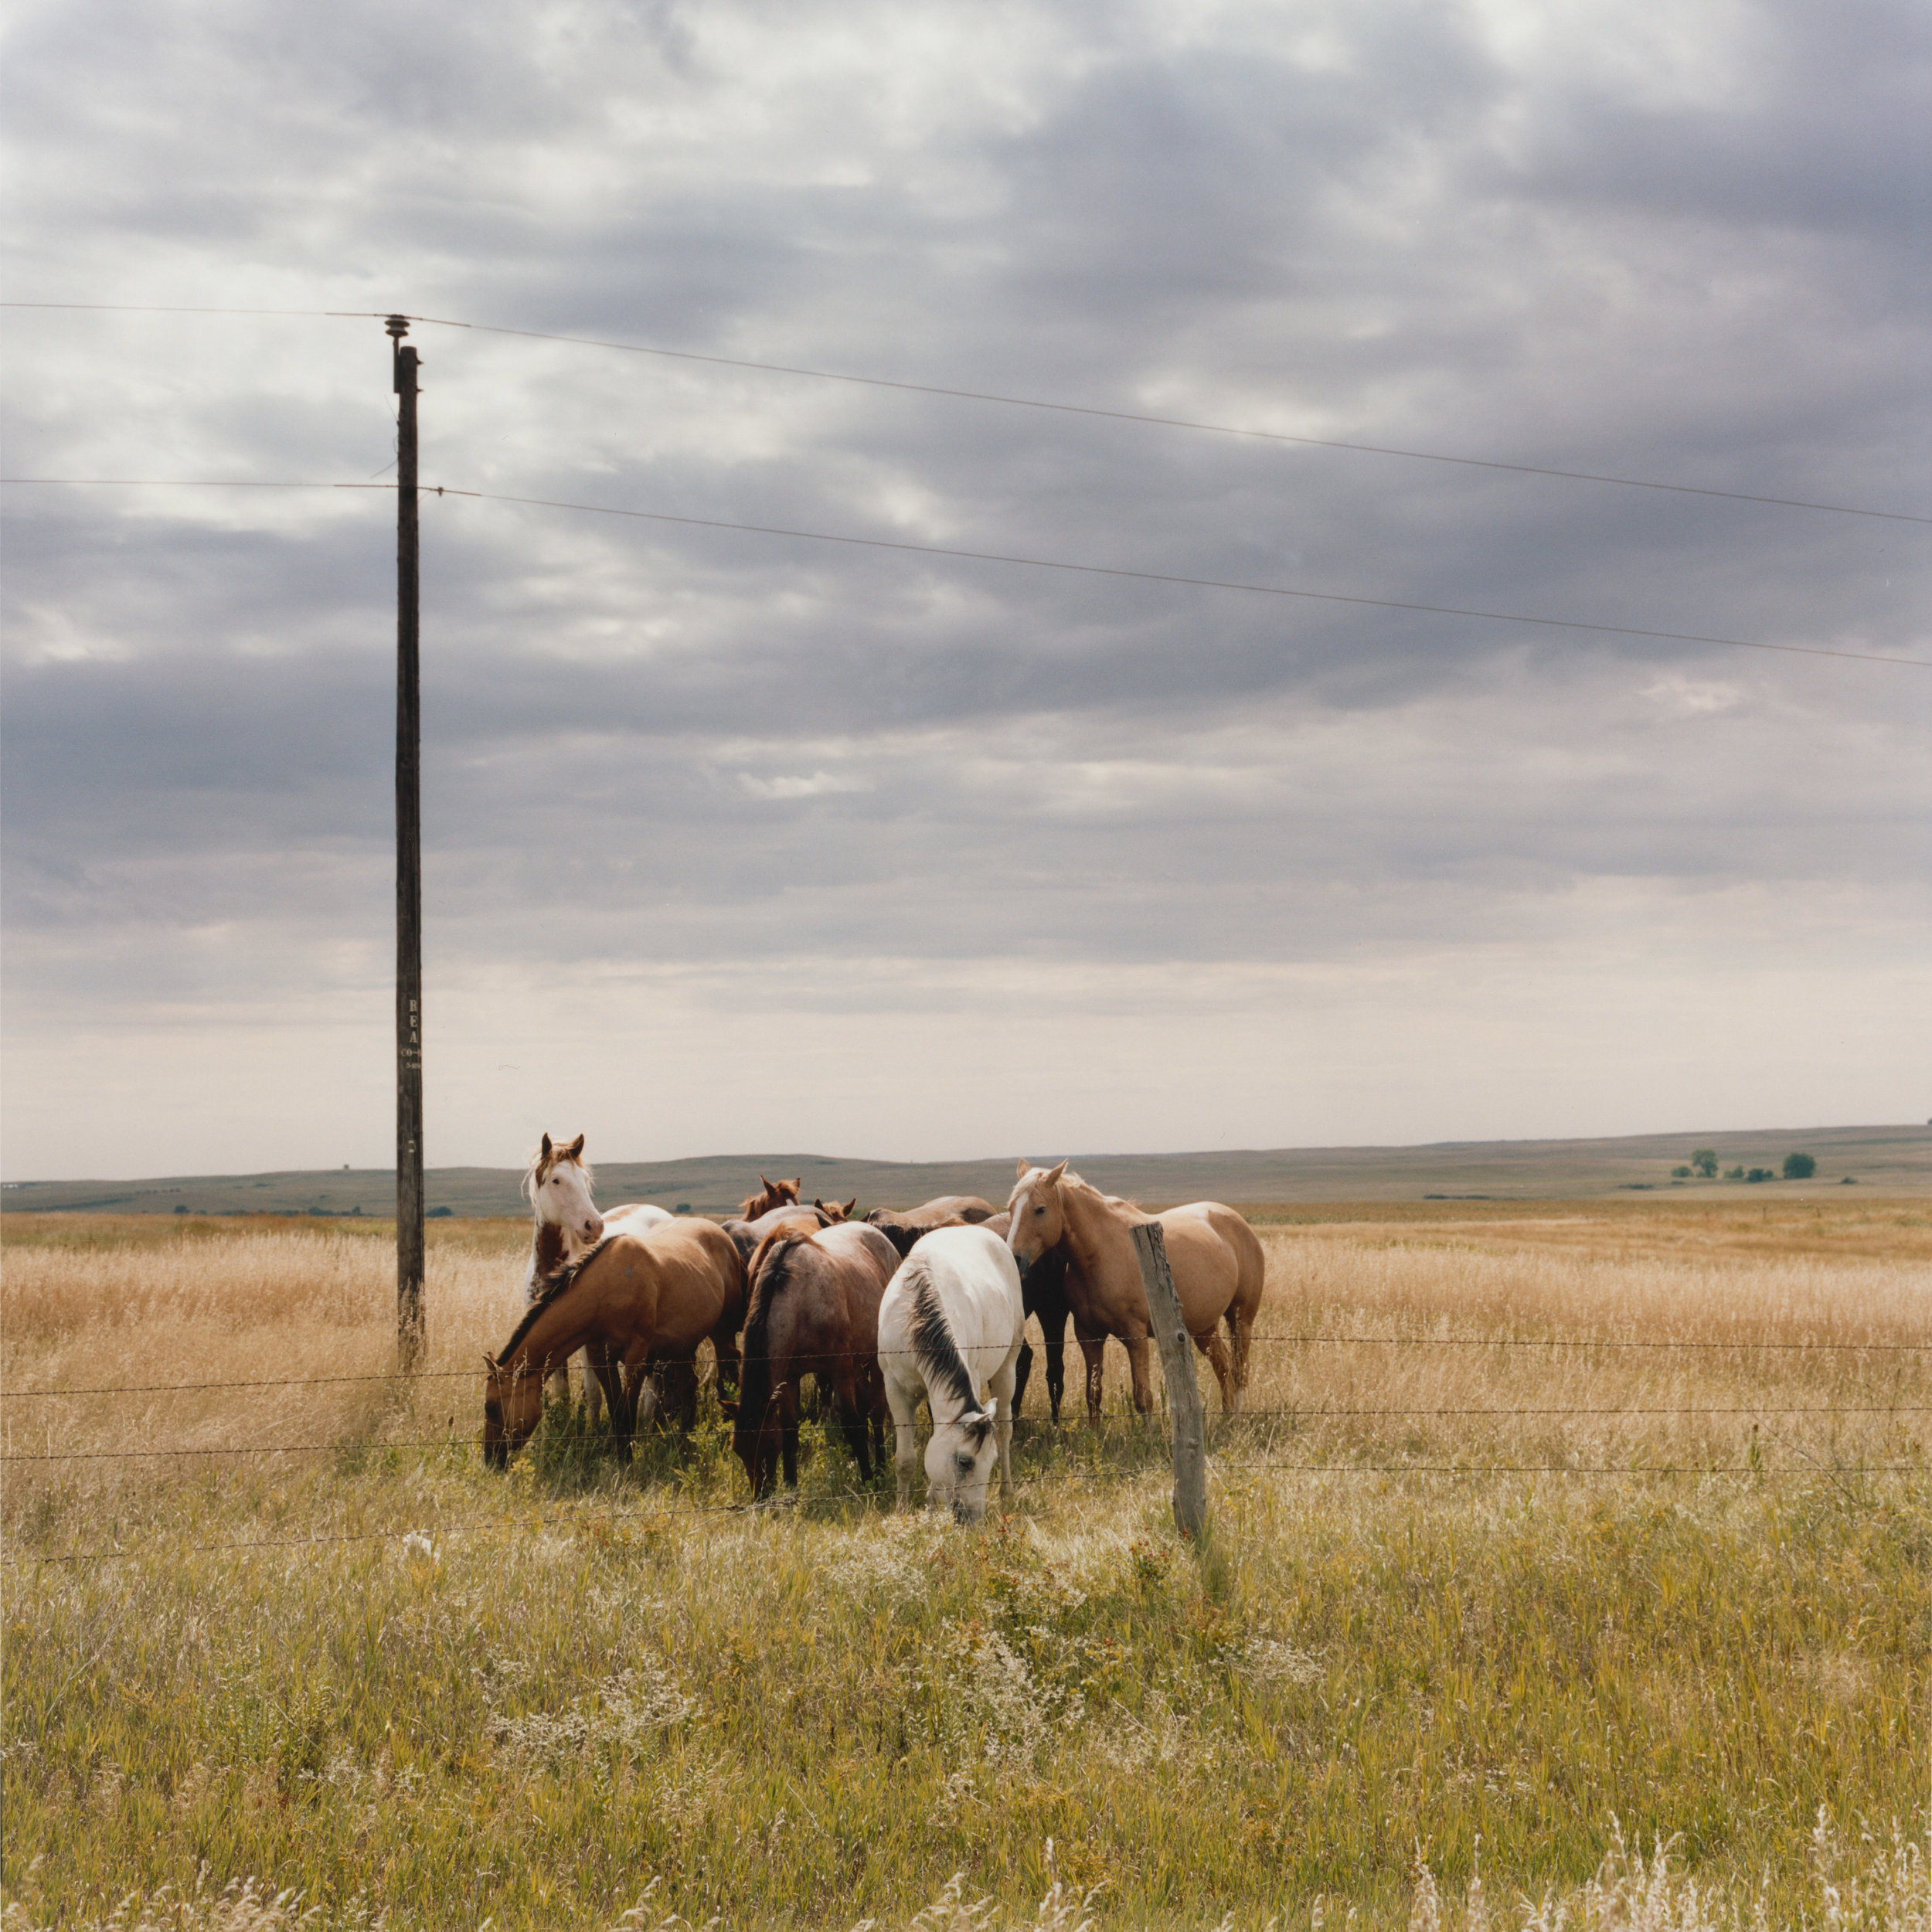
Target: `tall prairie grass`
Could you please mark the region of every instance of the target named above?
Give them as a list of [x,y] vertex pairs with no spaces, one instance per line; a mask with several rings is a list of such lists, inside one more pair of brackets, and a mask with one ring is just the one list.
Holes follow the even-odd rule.
[[891,1477],[866,1490],[836,1439],[812,1432],[797,1505],[752,1512],[714,1405],[690,1441],[654,1440],[624,1471],[561,1410],[504,1478],[479,1467],[480,1350],[499,1344],[519,1308],[524,1230],[507,1223],[432,1229],[429,1374],[393,1382],[393,1256],[380,1226],[5,1218],[0,1321],[4,1449],[5,1925],[132,1924],[648,1925],[1025,1925],[1372,1926],[1828,1924],[1923,1929],[1932,1657],[1932,1247],[1923,1209],[1869,1203],[1725,1223],[1661,1212],[1334,1219],[1264,1227],[1270,1278],[1244,1418],[1211,1421],[1213,1534],[1192,1551],[1172,1533],[1160,1434],[1125,1417],[1116,1354],[1106,1428],[1048,1427],[1036,1376],[1020,1433],[1019,1508],[977,1535],[889,1509]]

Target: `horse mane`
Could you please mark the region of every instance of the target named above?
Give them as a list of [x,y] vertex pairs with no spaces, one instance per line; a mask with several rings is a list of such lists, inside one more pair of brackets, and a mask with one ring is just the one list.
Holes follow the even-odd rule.
[[571,1287],[584,1269],[619,1236],[611,1236],[598,1243],[576,1262],[567,1265],[543,1280],[534,1299],[531,1301],[508,1341],[495,1358],[499,1366],[508,1366],[514,1360],[514,1351],[526,1338],[540,1315]]
[[568,1247],[561,1225],[553,1222],[538,1222],[533,1243],[532,1264],[534,1279],[540,1284],[551,1278],[567,1256]]
[[971,1375],[961,1359],[932,1281],[930,1267],[916,1253],[907,1259],[906,1272],[913,1292],[910,1328],[913,1355],[930,1384],[938,1383],[957,1396],[965,1412],[979,1412],[981,1405]]
[[[1007,1210],[1010,1213],[1016,1202],[1022,1189],[1029,1185],[1032,1173],[1038,1170],[1029,1168],[1029,1175],[1019,1177],[1010,1190],[1006,1206]],[[1080,1175],[1070,1168],[1060,1176],[1060,1185],[1071,1184],[1097,1192]]]

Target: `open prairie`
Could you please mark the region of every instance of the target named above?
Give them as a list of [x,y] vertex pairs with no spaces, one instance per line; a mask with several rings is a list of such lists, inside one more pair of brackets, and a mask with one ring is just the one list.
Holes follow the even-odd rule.
[[600,1925],[719,1917],[727,1926],[904,1924],[962,1873],[963,1893],[922,1922],[1175,1926],[1620,1922],[1923,1926],[1932,1627],[1932,1216],[1920,1199],[1760,1198],[1257,1209],[1270,1270],[1244,1416],[1223,1421],[1208,1376],[1213,1532],[1199,1550],[1172,1533],[1160,1434],[1121,1413],[1124,1362],[1111,1353],[1107,1426],[1049,1425],[1036,1373],[1018,1436],[1018,1506],[981,1533],[890,1512],[891,1477],[865,1490],[835,1437],[812,1434],[797,1502],[753,1511],[713,1402],[691,1440],[652,1440],[626,1471],[561,1410],[504,1477],[480,1464],[480,1352],[501,1342],[519,1305],[523,1223],[433,1223],[427,1372],[395,1379],[390,1230],[376,1223],[7,1215],[4,1236],[6,1924],[165,1924]]

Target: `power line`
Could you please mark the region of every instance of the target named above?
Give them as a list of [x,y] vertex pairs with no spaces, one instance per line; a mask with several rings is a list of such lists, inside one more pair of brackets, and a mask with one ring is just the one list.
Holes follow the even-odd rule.
[[[422,493],[540,509],[959,560],[978,562],[1191,588],[1217,590],[1295,600],[1659,641],[1675,641],[1932,669],[1932,660],[1704,634],[1694,634],[1535,614],[1511,613],[1230,580],[1219,580],[1012,553],[990,552],[556,499],[543,499],[444,485],[423,485]],[[270,488],[387,491],[397,486],[381,482],[269,484],[250,481],[0,477],[5,486],[151,488]]]
[[[1514,613],[1509,613],[1230,580],[1219,580],[1012,553],[995,553],[561,500],[537,498],[443,485],[423,485],[421,492],[507,505],[831,544],[1192,588],[1218,590],[1412,614],[1437,615],[1658,641],[1679,641],[1932,669],[1932,660]],[[275,485],[177,479],[107,479],[0,477],[0,485],[10,486],[166,488],[250,487],[387,491],[397,486],[374,481],[322,485],[305,482]]]
[[[983,391],[581,336],[410,314],[411,322],[515,338],[586,347],[729,369],[1112,421],[1546,478],[1665,492],[1925,526],[1932,525],[1932,517],[1839,504],[1428,451]],[[0,308],[99,312],[234,315],[384,320],[389,311],[324,311],[138,304],[4,302]]]
[[1226,580],[1218,580],[1007,553],[988,553],[879,538],[856,536],[557,500],[532,498],[451,487],[448,495],[509,504],[886,550],[916,555],[1008,565],[1194,588],[1214,589],[1414,614],[1432,614],[1656,641],[1679,641],[1932,668],[1932,661],[1883,655],[1496,611]]

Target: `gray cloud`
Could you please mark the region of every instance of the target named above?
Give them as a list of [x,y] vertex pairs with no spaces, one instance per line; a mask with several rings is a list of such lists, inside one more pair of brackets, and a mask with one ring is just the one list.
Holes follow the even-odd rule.
[[[1226,15],[1210,29],[1067,9],[995,30],[973,12],[798,12],[583,5],[522,9],[41,9],[15,29],[9,239],[22,297],[430,312],[1336,437],[1925,512],[1924,22],[1903,6],[1586,20],[1570,43],[1512,19],[1399,5]],[[1372,1049],[1376,976],[1464,1028],[1475,968],[1550,988],[1592,951],[1667,1002],[1688,970],[1828,977],[1882,1009],[1926,915],[1925,673],[968,563],[450,499],[425,505],[425,821],[432,973],[482,1041],[547,971],[595,1008],[613,973],[690,972],[691,1012],[947,1015],[1028,961],[1074,1010],[1168,1026],[1172,971],[1214,975],[1223,1040],[1286,1023],[1287,972],[1355,975]],[[426,476],[462,488],[1487,610],[1925,656],[1925,533],[1914,527],[1012,410],[423,327]],[[296,1041],[325,1010],[379,1044],[388,966],[391,543],[387,497],[9,491],[4,896],[11,1050],[71,1069],[32,1104],[86,1147],[86,1038],[112,1024],[118,1094],[175,1066],[171,1028],[224,1055],[222,1012]],[[14,315],[2,423],[13,474],[366,480],[393,453],[382,337],[374,322]],[[529,1127],[464,1101],[446,1158],[504,1158]],[[1821,1037],[1793,1105],[1882,1090]],[[1602,1096],[1559,1117],[1526,1062],[1522,1131],[1597,1129]],[[320,1137],[381,1154],[344,1097],[319,1104]],[[1087,1144],[1163,1133],[1094,1097]],[[1556,994],[1524,1037],[1570,1038]],[[1094,1035],[1060,1034],[1079,1091]]]

